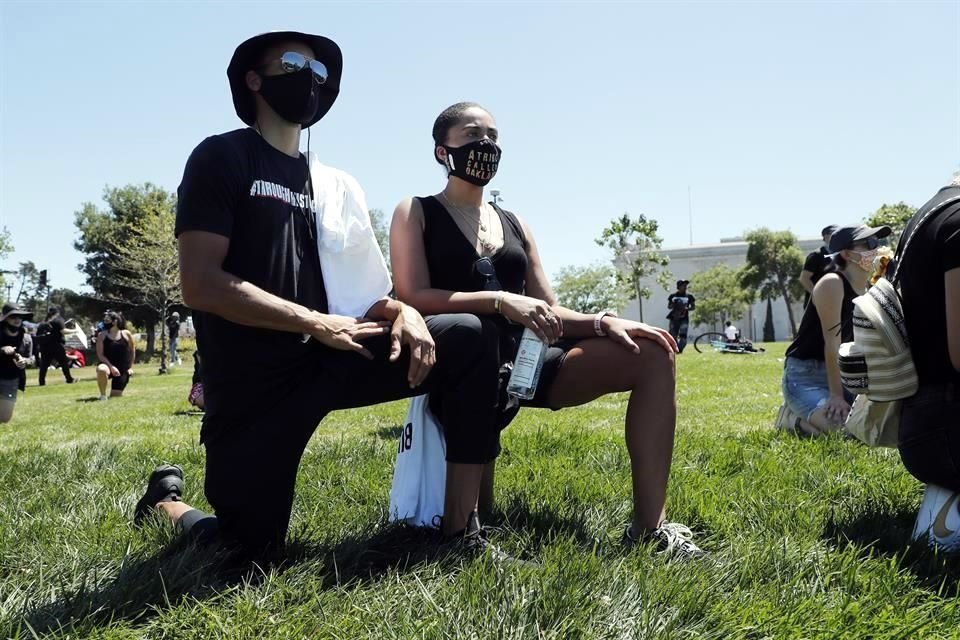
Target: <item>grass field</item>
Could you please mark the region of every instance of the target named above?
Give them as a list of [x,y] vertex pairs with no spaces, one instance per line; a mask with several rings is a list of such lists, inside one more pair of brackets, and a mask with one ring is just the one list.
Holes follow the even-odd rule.
[[138,532],[128,522],[148,471],[158,462],[175,461],[185,466],[188,501],[202,507],[203,449],[198,444],[199,417],[187,414],[188,366],[160,378],[154,366],[140,366],[125,398],[98,404],[91,369],[83,371],[80,384],[68,386],[51,370],[52,385],[22,395],[12,423],[0,426],[0,638],[302,638],[960,638],[959,563],[907,543],[923,488],[904,472],[895,451],[869,449],[838,437],[813,442],[774,432],[783,345],[761,356],[684,353],[679,359],[679,426],[668,504],[671,519],[693,526],[709,558],[688,563],[669,563],[643,548],[627,554],[618,543],[629,516],[629,468],[621,433],[626,396],[612,396],[582,408],[553,413],[527,409],[506,433],[498,474],[495,542],[542,565],[536,568],[498,566],[485,559],[465,563],[432,551],[420,536],[386,524],[388,493],[403,402],[328,416],[312,440],[301,467],[291,533],[293,560],[285,568],[241,582],[209,567],[206,551],[177,546],[170,531],[158,525]]

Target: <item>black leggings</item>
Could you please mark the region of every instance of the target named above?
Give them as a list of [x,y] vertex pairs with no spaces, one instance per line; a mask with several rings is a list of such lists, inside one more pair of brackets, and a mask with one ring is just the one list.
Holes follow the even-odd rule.
[[[489,332],[475,315],[453,314],[427,317],[427,325],[437,345],[437,363],[421,388],[411,389],[406,379],[410,360],[406,348],[397,363],[389,363],[390,339],[384,336],[363,342],[374,356],[372,361],[354,352],[317,348],[315,368],[300,372],[299,377],[291,379],[284,396],[270,399],[271,412],[252,418],[205,417],[201,438],[206,449],[205,495],[216,512],[216,521],[201,512],[193,512],[179,522],[187,534],[208,539],[217,528],[223,541],[237,544],[253,559],[268,559],[282,549],[293,503],[295,482],[301,456],[312,434],[324,416],[334,410],[361,407],[426,393],[439,394],[440,422],[444,424],[448,462],[483,465],[497,457],[500,431],[496,426],[498,365],[496,346],[498,334]],[[229,398],[222,398],[220,406],[229,406]]]

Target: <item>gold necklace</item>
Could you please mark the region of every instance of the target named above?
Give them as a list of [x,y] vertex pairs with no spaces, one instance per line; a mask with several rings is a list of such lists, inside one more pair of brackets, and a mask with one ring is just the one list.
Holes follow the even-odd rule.
[[[481,205],[478,218],[472,218],[464,211],[459,207],[451,202],[444,192],[440,192],[440,195],[443,200],[448,211],[452,211],[458,215],[464,222],[468,228],[472,231],[476,241],[479,242],[483,250],[491,253],[496,250],[496,246],[487,237],[481,237],[481,232],[486,236],[489,228],[488,223],[484,223],[483,219],[486,208]],[[472,225],[475,221],[478,228],[474,229]]]
[[478,210],[478,216],[474,219],[460,207],[452,203],[444,192],[439,192],[448,209],[452,209],[467,223],[477,222],[480,230],[486,232],[489,228],[488,223],[484,223],[484,215],[487,211],[482,203]]

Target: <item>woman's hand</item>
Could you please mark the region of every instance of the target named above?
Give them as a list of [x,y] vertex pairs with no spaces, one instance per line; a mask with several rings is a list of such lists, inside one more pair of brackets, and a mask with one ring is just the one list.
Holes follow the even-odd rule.
[[318,314],[315,327],[308,333],[324,345],[340,350],[355,351],[372,360],[373,356],[360,342],[364,340],[389,333],[392,323],[388,321],[372,321],[362,318],[358,318],[329,314]]
[[12,357],[16,354],[16,349],[12,346],[4,346],[0,349],[0,353],[5,356]]
[[824,415],[831,423],[839,426],[844,424],[851,410],[851,406],[842,395],[831,395],[824,406]]
[[17,368],[21,369],[25,369],[27,364],[27,360],[18,354],[14,354],[14,364]]
[[678,353],[678,347],[675,340],[666,330],[643,323],[606,315],[601,321],[601,328],[609,338],[636,354],[641,351],[634,340],[639,339],[645,339],[653,341],[669,353]]
[[561,320],[555,315],[550,307],[545,301],[512,293],[503,293],[500,310],[501,314],[513,322],[530,329],[542,340],[548,344],[552,344],[561,338],[563,332]]
[[110,376],[113,377],[119,377],[120,373],[119,369],[115,366],[110,365]]

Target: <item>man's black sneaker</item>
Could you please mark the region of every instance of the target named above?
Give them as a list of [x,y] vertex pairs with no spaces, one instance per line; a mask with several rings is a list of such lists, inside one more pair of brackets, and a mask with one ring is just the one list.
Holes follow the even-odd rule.
[[468,518],[467,527],[462,531],[447,537],[446,547],[453,553],[470,558],[477,558],[485,556],[489,556],[492,561],[499,564],[508,564],[518,566],[539,566],[535,563],[516,558],[505,552],[489,541],[487,530],[480,524],[478,513],[474,510]]
[[161,502],[181,501],[183,492],[183,473],[181,467],[174,465],[161,465],[152,472],[148,480],[146,491],[136,505],[134,516],[134,523],[139,526],[147,516],[154,511],[155,505]]

